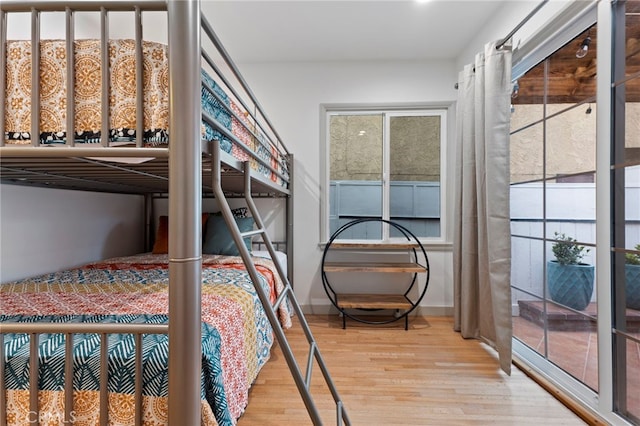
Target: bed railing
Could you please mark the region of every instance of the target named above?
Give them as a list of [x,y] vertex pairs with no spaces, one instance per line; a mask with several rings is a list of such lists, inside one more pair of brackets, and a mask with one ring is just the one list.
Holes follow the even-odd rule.
[[[200,30],[201,14],[199,1],[113,1],[109,2],[89,1],[5,1],[0,6],[1,35],[0,81],[6,81],[7,13],[28,11],[31,15],[32,64],[31,127],[32,151],[43,150],[39,154],[46,157],[52,149],[39,146],[40,124],[39,68],[40,14],[46,11],[65,11],[67,52],[73,52],[74,11],[100,11],[102,65],[108,63],[108,15],[110,11],[133,10],[136,16],[136,45],[140,47],[142,36],[139,15],[143,10],[168,10],[168,46],[177,46],[169,56],[169,126],[174,136],[169,165],[170,235],[185,237],[169,239],[169,325],[161,330],[169,333],[169,423],[173,425],[200,425],[201,359],[201,322],[200,277],[202,265],[200,236],[202,231],[200,218],[202,189],[201,112],[200,95],[201,49]],[[72,142],[74,133],[73,110],[74,98],[67,93],[67,142],[64,154],[69,157],[130,155],[121,150],[104,149],[109,145],[109,110],[108,67],[102,66],[101,148],[76,148]],[[0,94],[2,99],[0,113],[0,156],[20,155],[22,150],[4,146],[6,93],[3,82]],[[18,325],[2,324],[2,332],[17,330],[34,334],[40,333],[38,324]],[[37,411],[37,374],[32,374],[31,406]],[[73,87],[72,67],[68,67],[67,88]],[[86,333],[93,326],[84,324],[73,330]],[[60,324],[51,324],[49,331],[60,332]],[[136,69],[136,82],[141,82],[141,66]],[[142,85],[139,84],[136,96],[140,106]],[[33,338],[31,352],[37,350],[37,339]],[[137,134],[136,146],[141,146],[141,133]],[[101,414],[101,424],[107,424],[107,417]],[[119,325],[113,332],[128,331]],[[32,356],[33,363],[37,363],[37,357]],[[140,50],[137,46],[136,57]]]
[[[40,135],[40,13],[44,12],[65,11],[65,30],[67,69],[66,79],[67,83],[66,121],[67,135],[66,145],[71,146],[75,144],[72,130],[75,126],[74,93],[74,74],[74,11],[100,11],[100,33],[102,64],[109,63],[108,42],[108,11],[135,11],[136,49],[136,75],[138,107],[137,118],[138,130],[136,146],[142,147],[142,105],[142,32],[141,11],[166,11],[166,3],[162,1],[143,0],[138,2],[124,1],[112,1],[106,6],[97,6],[97,2],[87,1],[68,2],[60,1],[37,1],[29,3],[7,1],[3,2],[0,18],[3,30],[1,35],[2,49],[0,60],[0,81],[6,81],[6,72],[7,12],[31,12],[31,56],[32,60],[31,73],[31,142],[33,146],[39,146],[39,139],[33,135]],[[109,122],[109,67],[102,67],[102,78],[101,99],[102,103],[101,122],[102,146],[108,146]],[[0,146],[4,145],[5,125],[5,108],[4,101],[0,107]],[[0,87],[1,99],[6,99],[5,87],[3,83]]]
[[[144,137],[143,54],[143,14],[147,12],[165,11],[167,7],[167,2],[151,0],[102,2],[94,1],[34,1],[27,3],[21,1],[5,0],[0,7],[0,81],[7,82],[7,61],[8,17],[13,13],[28,13],[30,20],[31,91],[29,100],[31,117],[29,128],[31,147],[42,148],[40,121],[41,102],[40,85],[41,60],[39,45],[42,40],[40,27],[43,13],[64,12],[63,24],[66,53],[65,89],[66,93],[64,110],[66,135],[62,142],[65,147],[77,146],[74,133],[76,129],[74,48],[75,34],[77,12],[99,12],[99,36],[101,64],[109,63],[109,17],[112,12],[130,12],[134,15],[135,73],[135,146],[139,148],[145,145]],[[218,100],[218,104],[255,143],[256,147],[250,148],[225,126],[209,114],[203,113],[201,119],[225,137],[264,171],[281,180],[286,188],[290,179],[288,171],[289,152],[261,106],[205,17],[201,17],[200,28],[211,52],[198,47],[193,49],[202,52],[201,69],[213,72],[217,82],[244,111],[245,115],[241,116],[222,100],[213,88],[203,81],[203,89]],[[101,66],[99,147],[110,147],[110,80],[109,67]],[[83,150],[64,153],[69,157],[106,156],[93,144],[81,143]],[[1,150],[4,156],[16,157],[20,156],[33,157],[42,155],[39,149],[27,152],[24,147],[11,144],[12,150]],[[8,146],[4,137],[7,133],[5,118],[7,111],[6,103],[0,102],[0,148]],[[161,157],[164,155],[148,151],[136,154],[120,150],[109,151],[108,156],[135,156]],[[4,84],[0,84],[0,98],[5,99],[9,95]],[[264,150],[277,157],[277,163],[266,159]],[[174,126],[170,126],[175,139],[178,132]],[[209,144],[200,144],[205,153]],[[169,95],[173,97],[184,95],[173,92]],[[215,59],[227,66],[225,71]],[[174,74],[182,74],[182,70],[175,70]],[[167,27],[167,38],[171,35]],[[179,49],[190,49],[187,45]]]
[[[141,157],[168,158],[169,234],[183,236],[169,239],[169,324],[148,326],[121,324],[0,324],[0,333],[27,333],[31,335],[31,371],[37,371],[37,336],[41,333],[64,333],[69,343],[72,333],[101,333],[104,341],[109,333],[133,333],[137,336],[147,333],[169,333],[169,425],[200,425],[201,345],[200,277],[202,268],[201,245],[202,224],[201,219],[203,154],[213,157],[202,137],[202,122],[208,123],[224,137],[238,143],[238,147],[257,165],[284,182],[283,193],[290,194],[291,155],[210,25],[201,15],[200,1],[115,0],[107,2],[91,0],[61,1],[34,0],[30,1],[3,0],[0,6],[0,82],[7,80],[7,38],[8,16],[15,12],[29,13],[31,27],[31,117],[29,146],[9,146],[5,143],[6,121],[6,102],[0,102],[0,157],[10,158],[61,157],[90,161],[83,157]],[[100,120],[100,144],[75,143],[74,70],[74,51],[76,12],[99,12],[101,64],[109,63],[109,17],[112,12],[128,11],[134,14],[135,27],[136,135],[133,147],[112,147],[109,138],[110,109],[109,66],[101,67]],[[171,149],[144,147],[142,46],[144,37],[142,15],[151,11],[167,11],[167,28],[169,80],[169,127],[171,134]],[[64,12],[66,56],[66,138],[58,147],[45,146],[40,140],[40,69],[41,13]],[[283,163],[275,164],[248,146],[214,117],[201,111],[201,72],[203,68],[214,71],[217,79],[246,112],[245,118],[227,106],[227,111],[254,140],[264,143],[261,148],[277,153]],[[215,47],[215,52],[232,72],[226,76],[210,52],[202,52],[202,35]],[[38,374],[30,378],[32,390],[30,404],[35,416],[38,412]],[[287,202],[287,247],[290,254],[292,246],[290,229],[291,207]],[[242,173],[249,170],[242,161],[223,159]],[[0,426],[4,426],[5,399],[0,398]],[[101,400],[107,401],[106,380],[101,381]],[[65,384],[65,398],[72,398],[71,382]],[[100,424],[108,424],[107,416],[101,407]],[[0,99],[7,98],[5,85],[0,83]],[[69,420],[72,403],[67,403],[65,416]],[[121,171],[128,167],[108,165],[111,170]],[[216,98],[215,90],[205,83],[205,89]],[[106,344],[100,357],[106,358]],[[341,414],[342,404],[338,397],[338,407]],[[73,350],[67,346],[66,357]],[[136,397],[139,391],[136,383]]]
[[[242,76],[236,65],[229,55],[207,19],[203,16],[202,21],[202,27],[209,39],[221,54],[223,59],[230,69],[234,76],[253,103],[254,107],[252,113],[252,108],[245,103],[238,92],[224,75],[220,68],[216,64],[207,53],[203,49],[203,57],[207,63],[223,81],[226,85],[239,100],[246,111],[248,111],[254,121],[257,125],[258,129],[266,133],[270,130],[274,134],[276,143],[272,143],[282,157],[286,157],[290,154],[286,147],[281,143],[282,139],[277,132],[250,88]],[[263,117],[265,122],[268,127],[266,127],[260,122],[259,117]],[[256,137],[255,133],[243,123],[242,124]]]
[[[142,334],[168,334],[168,328],[167,324],[97,324],[25,323],[0,323],[0,390],[0,426],[7,426],[7,421],[5,413],[7,409],[4,344],[4,333],[28,334],[30,339],[29,360],[29,372],[39,371],[38,339],[40,334],[64,334],[65,342],[64,360],[65,365],[64,372],[65,381],[64,386],[64,419],[48,419],[63,424],[73,424],[75,415],[73,409],[73,338],[74,334],[92,333],[100,335],[100,398],[99,402],[100,426],[105,426],[109,423],[108,410],[108,373],[107,338],[109,334],[130,334],[134,336],[135,342],[135,380],[134,402],[135,406],[135,426],[143,425],[142,412],[142,391],[143,387],[142,360]],[[39,374],[30,374],[29,381],[29,410],[27,419],[15,419],[17,423],[39,424],[46,416],[41,416],[38,398],[39,394]]]

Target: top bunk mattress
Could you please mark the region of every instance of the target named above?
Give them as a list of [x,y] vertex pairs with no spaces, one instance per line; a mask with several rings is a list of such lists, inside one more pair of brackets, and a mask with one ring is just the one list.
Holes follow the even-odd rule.
[[[201,97],[203,111],[218,122],[218,129],[203,120],[202,129],[202,140],[219,140],[221,149],[240,161],[249,161],[252,169],[284,186],[284,180],[258,160],[258,157],[287,179],[288,175],[287,158],[268,138],[248,113],[218,84],[203,69]],[[74,40],[74,144],[92,144],[101,142],[102,90],[102,68],[100,39]],[[136,48],[134,39],[109,40],[109,145],[134,145],[136,141]],[[40,47],[39,95],[40,99],[39,142],[44,145],[66,145],[67,91],[67,52],[65,40],[41,40]],[[162,146],[169,143],[169,78],[167,46],[161,43],[142,41],[143,63],[143,142],[145,146]],[[31,40],[7,41],[5,120],[5,145],[31,145]]]

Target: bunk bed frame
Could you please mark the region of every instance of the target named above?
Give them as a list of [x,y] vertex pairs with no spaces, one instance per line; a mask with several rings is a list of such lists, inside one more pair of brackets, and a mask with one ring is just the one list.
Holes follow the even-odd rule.
[[[0,323],[0,415],[0,426],[6,425],[4,334],[25,332],[31,336],[30,371],[38,371],[38,335],[44,333],[64,333],[67,337],[65,377],[72,377],[72,341],[69,337],[75,333],[98,333],[102,336],[101,355],[100,424],[107,425],[107,398],[106,335],[112,333],[135,334],[137,343],[136,378],[136,424],[141,424],[141,334],[161,333],[169,335],[169,382],[168,399],[169,425],[200,425],[201,359],[201,290],[202,246],[198,236],[202,233],[201,204],[204,193],[215,197],[253,283],[310,417],[315,426],[323,423],[310,391],[312,367],[316,362],[336,404],[336,422],[350,424],[349,418],[287,277],[279,262],[273,261],[286,288],[273,306],[259,283],[258,273],[243,239],[248,236],[258,236],[275,261],[275,250],[253,200],[255,196],[284,197],[287,207],[287,250],[290,260],[293,253],[292,234],[292,159],[246,83],[205,18],[201,16],[200,1],[117,0],[108,2],[90,1],[25,1],[4,0],[0,6],[0,82],[6,81],[7,51],[7,14],[14,12],[29,12],[32,24],[31,127],[32,143],[28,146],[5,145],[5,85],[0,83],[0,174],[1,182],[48,187],[121,193],[144,194],[147,205],[153,194],[169,194],[169,324],[94,324]],[[103,137],[98,145],[75,145],[72,137],[68,137],[64,146],[42,146],[39,141],[39,72],[40,12],[65,11],[67,52],[72,52],[74,39],[74,13],[80,11],[100,12],[103,62],[107,60],[108,14],[113,11],[134,11],[136,26],[136,45],[141,46],[142,33],[141,12],[146,11],[166,11],[168,20],[169,74],[171,149],[142,147],[142,65],[136,69],[138,116],[136,147],[110,147],[108,137]],[[201,35],[207,36],[252,101],[255,111],[252,117],[260,115],[286,154],[289,164],[288,177],[248,150],[251,157],[288,185],[282,186],[253,171],[248,161],[239,161],[220,149],[220,141],[202,142],[202,121],[209,123],[230,139],[236,138],[212,117],[202,111],[200,100],[202,57],[216,70],[216,64],[201,49]],[[309,345],[306,371],[303,375],[274,310],[289,299]],[[241,233],[235,221],[227,199],[243,195],[257,225],[257,230]],[[102,135],[109,135],[108,84],[102,84]],[[144,163],[123,165],[101,160],[107,157],[153,157]],[[74,127],[73,87],[67,87],[67,130]],[[71,418],[73,384],[68,379],[65,384],[65,422]],[[30,392],[30,410],[38,417],[38,392]],[[67,81],[73,81],[73,54],[67,54]],[[38,374],[31,374],[30,389],[38,389]],[[108,67],[102,67],[102,82],[108,81]],[[136,49],[137,64],[141,63],[141,47]]]

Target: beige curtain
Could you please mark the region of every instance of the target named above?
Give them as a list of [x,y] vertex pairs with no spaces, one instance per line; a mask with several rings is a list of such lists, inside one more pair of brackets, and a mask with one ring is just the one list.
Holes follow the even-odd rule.
[[510,276],[511,260],[509,196],[510,171],[509,156],[509,133],[511,78],[511,52],[509,48],[496,49],[496,43],[488,43],[483,52],[476,55],[475,64],[467,65],[459,75],[458,86],[457,118],[456,195],[454,218],[454,327],[465,338],[476,338],[484,340],[498,351],[501,368],[509,375],[511,370],[511,342],[512,334]]

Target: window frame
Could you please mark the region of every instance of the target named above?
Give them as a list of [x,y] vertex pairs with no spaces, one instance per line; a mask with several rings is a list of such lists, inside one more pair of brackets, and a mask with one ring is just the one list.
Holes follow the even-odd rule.
[[[439,196],[440,208],[439,216],[440,232],[439,237],[417,237],[423,245],[435,245],[442,244],[449,240],[447,217],[448,204],[447,185],[447,162],[449,146],[448,140],[450,120],[451,105],[438,103],[436,104],[400,105],[324,104],[320,106],[320,169],[321,173],[320,194],[320,243],[324,244],[330,239],[330,139],[330,134],[331,116],[340,115],[364,115],[381,114],[383,123],[383,158],[382,219],[389,219],[390,213],[389,199],[390,193],[390,180],[389,176],[390,160],[390,151],[389,146],[390,128],[389,124],[392,117],[413,116],[440,116],[440,192]],[[403,240],[397,237],[389,237],[389,226],[383,226],[381,240],[347,240],[352,242],[381,243],[390,243]]]

